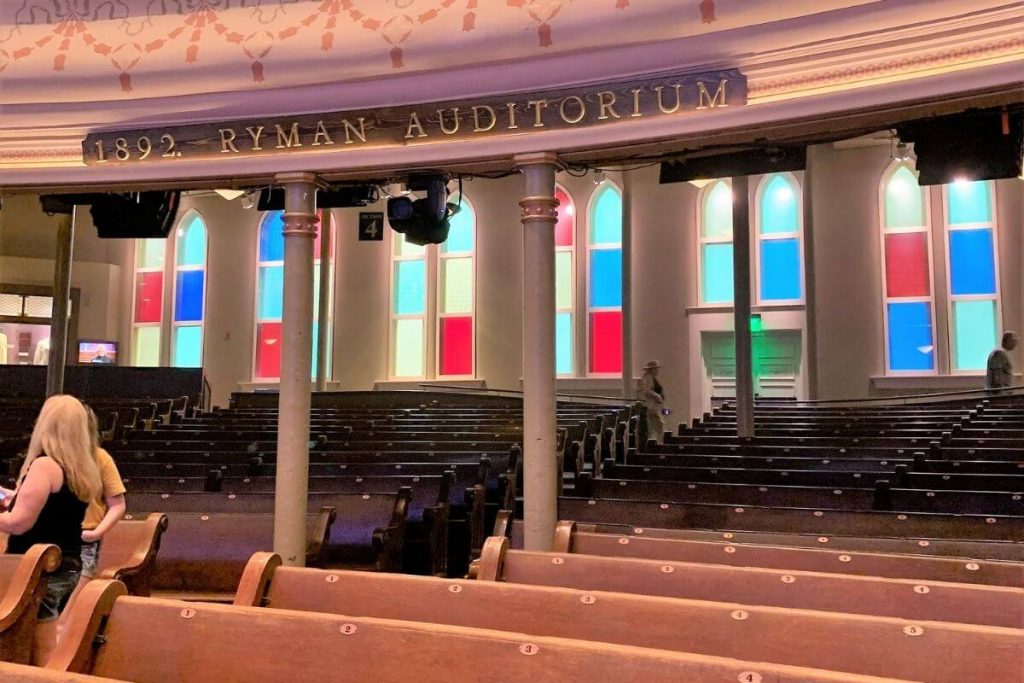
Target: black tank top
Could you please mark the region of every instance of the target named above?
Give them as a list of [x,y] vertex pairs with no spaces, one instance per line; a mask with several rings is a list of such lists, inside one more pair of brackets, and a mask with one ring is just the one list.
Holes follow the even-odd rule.
[[[80,555],[81,551],[81,527],[87,508],[87,503],[80,501],[70,489],[65,476],[65,481],[59,491],[49,495],[33,527],[22,534],[9,536],[7,552],[11,554],[24,554],[34,544],[54,544],[60,548],[62,555],[61,571],[80,571],[81,567]],[[10,506],[13,511],[17,501],[16,495]]]

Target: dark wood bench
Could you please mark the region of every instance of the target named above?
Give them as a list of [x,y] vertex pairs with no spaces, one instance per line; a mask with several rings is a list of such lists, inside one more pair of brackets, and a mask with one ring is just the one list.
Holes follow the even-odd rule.
[[[471,580],[440,581],[431,578],[389,574],[373,574],[280,566],[280,558],[272,553],[258,553],[248,563],[235,598],[234,605],[437,623],[628,645],[879,676],[943,683],[992,680],[1014,667],[1024,643],[1024,630],[1006,629],[939,623],[920,624],[887,618],[609,593]],[[918,626],[928,637],[912,637],[902,630]],[[783,636],[799,632],[799,639]]]
[[262,680],[273,683],[300,680],[332,682],[416,680],[420,683],[481,680],[497,676],[505,683],[539,683],[573,680],[634,681],[639,676],[648,683],[691,681],[722,683],[769,681],[774,683],[877,682],[895,680],[635,647],[426,623],[243,607],[127,596],[117,582],[93,581],[86,588],[72,612],[64,639],[47,666],[51,669],[153,683],[196,681]]
[[486,542],[483,553],[471,572],[479,579],[681,598],[890,617],[912,620],[944,621],[1019,629],[1024,617],[1024,589],[995,586],[857,576],[789,570],[782,570],[586,555],[530,552],[509,550],[507,538],[492,537]]
[[128,514],[104,536],[98,566],[98,578],[116,579],[124,582],[130,594],[140,596],[149,596],[152,589],[152,578],[162,537],[168,526],[168,519],[166,514],[155,512],[140,519]]
[[37,622],[37,613],[46,588],[46,575],[56,570],[61,563],[61,552],[56,545],[33,545],[25,555],[0,555],[0,661],[27,664],[31,658],[33,638]]

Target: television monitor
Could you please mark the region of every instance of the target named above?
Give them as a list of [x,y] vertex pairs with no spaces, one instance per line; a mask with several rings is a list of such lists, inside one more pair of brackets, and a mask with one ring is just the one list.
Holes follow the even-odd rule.
[[84,365],[117,365],[118,346],[117,342],[106,340],[79,340],[78,345],[78,363]]

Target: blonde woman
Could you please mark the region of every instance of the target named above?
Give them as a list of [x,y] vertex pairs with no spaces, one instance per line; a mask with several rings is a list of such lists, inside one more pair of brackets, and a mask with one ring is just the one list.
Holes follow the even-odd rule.
[[99,470],[92,451],[85,408],[76,398],[60,394],[46,401],[37,419],[26,458],[15,490],[3,490],[6,512],[0,513],[0,531],[9,534],[7,553],[24,554],[32,545],[40,543],[57,545],[62,553],[62,562],[57,572],[48,577],[47,589],[39,610],[39,620],[33,650],[33,664],[44,665],[56,644],[58,619],[77,582],[81,568],[81,529],[88,503],[100,495],[102,488]]

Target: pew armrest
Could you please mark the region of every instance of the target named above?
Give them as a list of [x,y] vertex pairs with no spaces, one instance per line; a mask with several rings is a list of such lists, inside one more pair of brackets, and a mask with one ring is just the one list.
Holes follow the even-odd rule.
[[308,531],[306,555],[306,565],[312,567],[323,567],[325,563],[325,555],[329,540],[332,527],[337,518],[335,506],[321,506],[311,522]]
[[150,513],[144,521],[147,531],[144,536],[150,540],[149,544],[135,548],[127,560],[117,565],[104,568],[100,573],[98,578],[109,580],[118,580],[125,584],[130,594],[146,597],[151,593],[151,579],[160,545],[162,535],[168,527],[168,517],[162,513]]
[[96,642],[118,598],[127,594],[127,590],[124,584],[118,581],[96,579],[85,585],[71,609],[63,635],[45,666],[46,669],[76,673],[89,673],[92,668],[92,661],[96,651]]
[[282,563],[281,557],[277,553],[265,552],[257,552],[250,559],[244,569],[232,604],[238,606],[267,607],[267,595],[274,572]]
[[376,556],[375,567],[377,571],[386,572],[396,572],[400,570],[404,545],[406,525],[412,497],[411,487],[401,487],[397,495],[391,518],[387,527],[375,530],[373,534],[372,541]]
[[514,516],[513,510],[503,509],[498,511],[495,521],[492,535],[496,537],[503,537],[511,539]]
[[[61,563],[61,554],[58,546],[38,544],[31,547],[26,554],[20,557],[0,604],[0,644],[2,644],[5,633],[14,632],[15,628],[24,617],[29,616],[34,618],[45,585],[42,580],[43,574],[55,571]],[[30,647],[31,639],[25,644]]]

